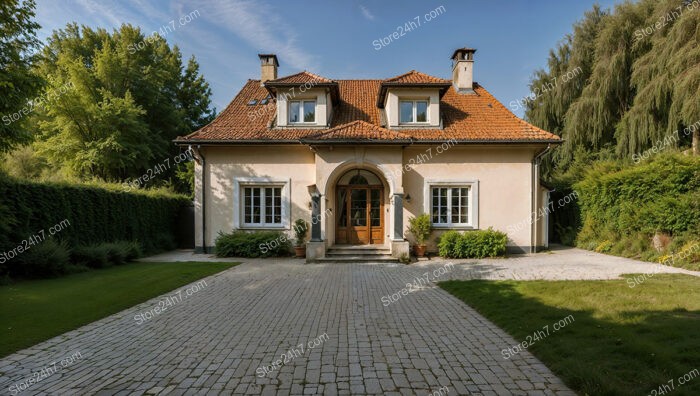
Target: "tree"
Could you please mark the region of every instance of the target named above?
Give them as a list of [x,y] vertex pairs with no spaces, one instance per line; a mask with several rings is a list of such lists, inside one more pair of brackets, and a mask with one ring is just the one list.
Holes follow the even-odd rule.
[[[636,3],[628,2],[620,4],[610,13],[602,12],[596,5],[574,28],[574,32],[550,53],[547,70],[540,70],[533,75],[531,90],[580,66],[581,72],[571,81],[558,84],[555,88],[528,103],[526,118],[534,124],[562,136],[566,140],[550,160],[564,172],[576,158],[614,158],[630,160],[634,154],[650,148],[662,140],[675,132],[695,129],[693,136],[693,147],[700,147],[700,124],[690,127],[700,121],[700,101],[696,98],[700,88],[700,35],[700,14],[691,3],[680,0],[642,0]],[[674,142],[682,147],[690,143],[690,136],[685,141],[682,137]]]
[[53,166],[67,168],[74,174],[84,178],[95,176],[112,181],[122,181],[139,177],[160,164],[168,164],[165,173],[146,184],[166,184],[175,176],[175,167],[172,159],[179,151],[171,142],[175,137],[189,133],[197,126],[211,119],[213,112],[210,108],[210,90],[208,84],[199,73],[199,66],[192,58],[183,69],[181,53],[177,47],[171,48],[163,38],[157,35],[145,37],[137,27],[125,25],[112,32],[69,24],[65,29],[54,32],[43,51],[43,56],[37,70],[49,80],[50,89],[56,90],[67,85],[73,87],[56,100],[48,103],[45,111],[39,115],[39,127],[41,134],[37,147]]
[[28,142],[31,138],[23,126],[31,109],[28,103],[37,93],[41,87],[41,79],[31,70],[34,57],[34,50],[38,48],[39,43],[36,37],[36,32],[40,26],[33,21],[35,5],[34,0],[5,0],[0,3],[0,114],[2,118],[0,125],[0,153],[9,151],[18,144]]

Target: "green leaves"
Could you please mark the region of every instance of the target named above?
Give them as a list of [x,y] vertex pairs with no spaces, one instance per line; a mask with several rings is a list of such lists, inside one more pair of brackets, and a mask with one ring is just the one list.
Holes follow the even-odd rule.
[[30,141],[30,136],[26,128],[26,123],[29,112],[28,102],[34,98],[42,84],[42,79],[31,70],[31,66],[34,60],[34,50],[40,45],[35,35],[40,26],[33,21],[35,4],[33,0],[12,0],[0,2],[0,58],[0,153],[9,151],[16,145]]
[[[210,108],[210,88],[199,72],[199,66],[193,58],[183,67],[180,51],[158,36],[145,37],[139,28],[126,24],[112,32],[71,24],[51,36],[36,67],[48,82],[47,91],[69,84],[74,88],[47,104],[38,117],[38,133],[36,145],[39,155],[46,157],[52,167],[61,168],[82,179],[98,178],[110,181],[122,181],[140,176],[154,164],[173,157],[179,150],[170,143],[174,138],[190,133],[212,120],[215,112]],[[176,177],[174,167],[164,175],[148,183],[164,185]],[[177,183],[183,192],[189,192],[190,183]]]
[[484,230],[468,231],[461,233],[454,231],[449,231],[442,235],[438,244],[439,252],[442,257],[451,258],[473,258],[496,257],[505,254],[507,242],[507,234],[490,229]]
[[[526,117],[529,121],[562,136],[566,140],[544,168],[548,174],[555,163],[560,174],[573,164],[576,153],[582,151],[596,154],[602,151],[613,151],[616,158],[628,161],[636,154],[650,148],[657,142],[678,130],[700,121],[700,101],[696,100],[700,88],[700,14],[683,0],[641,1],[618,4],[612,13],[601,12],[599,7],[595,7],[574,26],[574,32],[549,54],[548,69],[535,72],[531,85],[534,88],[579,66],[583,72],[569,83],[558,85],[555,90],[539,97],[528,105]],[[692,138],[689,133],[667,148],[688,147],[692,139],[700,142],[700,129]]]

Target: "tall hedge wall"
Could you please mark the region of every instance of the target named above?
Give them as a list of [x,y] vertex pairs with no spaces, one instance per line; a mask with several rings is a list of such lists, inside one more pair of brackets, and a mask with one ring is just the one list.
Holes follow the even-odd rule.
[[584,179],[574,185],[580,196],[582,228],[577,238],[577,244],[581,247],[653,260],[658,252],[654,252],[652,237],[663,233],[675,242],[667,253],[689,246],[700,241],[700,158],[677,154],[659,155],[649,162],[626,167],[614,164],[602,164],[589,171]]
[[70,223],[54,236],[58,239],[67,242],[70,247],[74,246],[117,241],[138,241],[147,253],[172,247],[175,239],[174,234],[177,216],[183,206],[188,204],[188,200],[183,196],[159,192],[141,193],[129,193],[116,189],[111,189],[94,186],[59,184],[48,184],[20,181],[0,176],[0,250],[16,247],[19,243],[43,229],[47,236],[51,227],[67,219]]

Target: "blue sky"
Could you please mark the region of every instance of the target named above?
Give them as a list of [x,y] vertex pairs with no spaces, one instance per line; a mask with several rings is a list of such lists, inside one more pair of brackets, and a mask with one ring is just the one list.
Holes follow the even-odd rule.
[[[212,88],[214,104],[220,112],[249,78],[258,79],[260,72],[258,53],[276,53],[280,61],[279,76],[306,70],[334,79],[371,78],[388,78],[414,69],[443,78],[451,78],[450,57],[454,49],[466,46],[477,48],[474,78],[506,105],[529,94],[528,83],[534,70],[545,65],[548,53],[596,1],[581,0],[573,1],[552,0],[470,1],[425,0],[419,1],[327,1],[159,0],[37,0],[37,20],[42,26],[39,36],[43,40],[54,31],[73,21],[92,27],[115,28],[126,22],[139,26],[148,33],[166,26],[176,26],[164,35],[168,42],[179,46],[186,58],[194,54]],[[375,42],[396,32],[403,35],[384,46]],[[620,0],[598,0],[602,8],[610,8]],[[416,17],[422,22],[408,31],[405,25]],[[432,11],[434,18],[428,22],[424,16]]]

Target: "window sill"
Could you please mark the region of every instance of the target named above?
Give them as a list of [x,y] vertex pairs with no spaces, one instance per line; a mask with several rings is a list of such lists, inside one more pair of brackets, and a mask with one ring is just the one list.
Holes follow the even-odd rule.
[[274,230],[286,230],[290,228],[283,226],[285,225],[259,225],[261,226],[255,225],[244,225],[242,226],[237,229],[242,230],[255,230],[259,231]]
[[471,225],[452,225],[436,224],[432,224],[432,228],[434,229],[441,230],[476,230],[479,229]]

